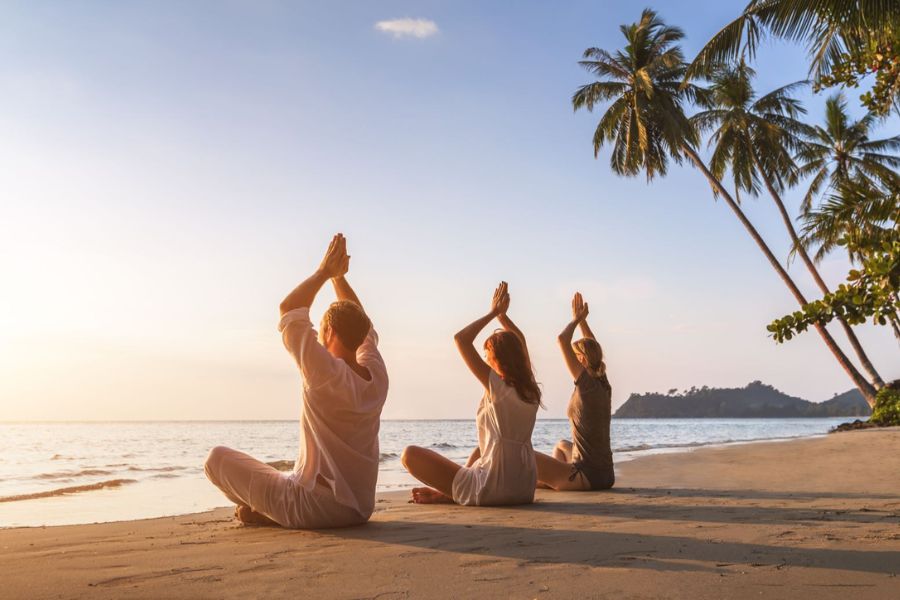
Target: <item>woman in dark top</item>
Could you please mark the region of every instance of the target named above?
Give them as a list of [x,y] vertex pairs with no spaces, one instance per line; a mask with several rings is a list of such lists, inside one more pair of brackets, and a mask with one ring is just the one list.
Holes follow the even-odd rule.
[[[589,310],[580,293],[576,293],[572,301],[573,319],[559,335],[558,340],[568,369],[575,381],[575,387],[567,411],[572,427],[572,441],[562,440],[557,444],[552,457],[536,452],[539,485],[557,490],[598,490],[612,488],[615,479],[610,441],[611,387],[607,378],[601,346],[596,340],[586,320]],[[573,343],[572,339],[576,327],[580,327],[583,337]]]

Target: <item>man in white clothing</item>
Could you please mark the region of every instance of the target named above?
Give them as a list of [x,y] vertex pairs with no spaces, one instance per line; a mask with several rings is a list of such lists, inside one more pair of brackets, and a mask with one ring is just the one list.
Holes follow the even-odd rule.
[[[373,512],[378,471],[380,415],[387,395],[388,379],[384,362],[377,348],[378,338],[358,298],[345,278],[349,265],[345,237],[336,234],[319,268],[287,296],[280,306],[281,319],[278,327],[285,346],[300,368],[303,380],[303,398],[300,421],[300,449],[293,473],[287,475],[243,453],[221,446],[212,449],[205,464],[206,476],[237,505],[235,516],[244,523],[274,523],[286,527],[303,529],[347,526],[366,522]],[[319,290],[330,278],[338,299],[324,314],[318,336],[309,318],[309,308]]]

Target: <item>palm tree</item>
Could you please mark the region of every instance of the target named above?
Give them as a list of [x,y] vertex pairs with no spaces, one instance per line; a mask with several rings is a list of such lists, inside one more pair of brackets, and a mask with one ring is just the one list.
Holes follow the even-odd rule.
[[[794,242],[794,252],[806,254],[807,247],[818,246],[815,257],[818,262],[839,245],[839,240],[847,236],[866,236],[881,235],[893,207],[895,210],[900,186],[900,176],[895,169],[900,168],[900,156],[891,153],[900,150],[900,135],[878,140],[869,140],[869,133],[876,123],[876,117],[870,113],[856,121],[851,121],[843,94],[837,93],[826,99],[825,125],[811,128],[796,157],[800,162],[799,175],[813,176],[802,204],[806,222],[802,239]],[[900,340],[900,318],[895,314],[890,319],[895,334]],[[819,208],[814,208],[816,197],[824,191],[826,197]],[[851,262],[860,258],[850,253]]]
[[[850,248],[879,248],[890,241],[900,226],[900,191],[880,188],[863,182],[850,181],[841,184],[815,209],[804,215],[803,246],[819,246],[817,254],[818,259],[839,245],[847,245],[851,261],[858,264],[864,264],[865,256],[855,252]],[[896,338],[900,341],[900,316],[896,312],[887,315]]]
[[[752,86],[755,71],[742,60],[733,66],[722,66],[713,71],[708,92],[697,96],[697,102],[704,110],[693,116],[691,120],[700,131],[713,130],[709,143],[713,148],[709,169],[720,180],[730,169],[738,202],[740,192],[745,191],[756,197],[760,190],[760,182],[764,185],[776,206],[795,249],[823,294],[829,294],[830,290],[803,246],[781,196],[786,184],[796,181],[797,169],[790,153],[802,146],[801,137],[810,135],[810,128],[798,119],[806,112],[798,100],[791,96],[792,91],[806,82],[800,82],[784,86],[758,98]],[[868,357],[853,330],[844,318],[839,315],[838,320],[866,372],[870,375],[875,388],[882,388],[884,382]]]
[[836,93],[826,100],[825,124],[810,129],[805,143],[800,148],[797,158],[800,163],[800,176],[813,176],[801,207],[805,213],[809,211],[815,198],[827,183],[826,191],[832,192],[848,182],[856,182],[869,187],[879,185],[894,189],[900,187],[900,177],[895,169],[900,168],[900,156],[887,153],[900,150],[900,135],[880,140],[869,140],[869,134],[877,118],[870,113],[856,121],[852,121],[847,113],[847,104],[842,94]]
[[842,60],[845,53],[864,47],[868,42],[889,43],[900,26],[900,4],[894,0],[751,0],[739,17],[724,27],[704,46],[688,69],[687,76],[691,78],[709,73],[720,64],[735,61],[742,55],[752,58],[765,35],[804,43],[809,49],[812,60],[810,72],[817,76],[827,73]]
[[[723,198],[797,300],[802,305],[807,303],[801,292],[734,199],[697,154],[698,133],[684,112],[683,104],[701,93],[692,83],[682,86],[687,66],[677,42],[683,38],[683,32],[678,28],[665,25],[651,9],[643,10],[640,22],[620,28],[627,42],[625,48],[613,54],[599,48],[588,48],[580,64],[600,79],[578,89],[572,97],[574,110],[585,108],[590,111],[599,103],[612,101],[599,121],[593,138],[595,157],[606,143],[612,145],[611,168],[619,175],[633,176],[645,171],[648,180],[665,173],[670,159],[679,164],[686,156],[706,178],[715,193]],[[870,404],[874,404],[875,389],[859,372],[838,346],[825,328],[817,323],[816,328],[829,349]]]
[[[900,225],[897,220],[900,215],[900,191],[891,191],[862,182],[850,181],[838,186],[836,190],[825,198],[820,205],[803,216],[802,245],[808,248],[818,246],[816,258],[820,259],[839,246],[843,245],[842,240],[849,238],[855,242],[854,246],[877,246],[890,239],[891,232]],[[862,257],[851,252],[848,256],[853,263],[858,263]]]
[[681,87],[685,61],[679,46],[673,44],[685,35],[679,28],[664,25],[651,10],[645,9],[639,23],[619,27],[629,44],[613,56],[601,48],[590,48],[585,51],[580,65],[602,80],[592,82],[578,89],[571,99],[576,111],[582,108],[592,111],[597,103],[613,100],[596,128],[593,140],[595,159],[606,142],[613,142],[611,168],[619,175],[634,176],[645,170],[648,179],[666,174],[670,158],[680,164],[683,158],[681,147],[686,144],[693,145],[698,141],[697,134],[683,110],[683,103],[696,95],[698,88],[691,84]]

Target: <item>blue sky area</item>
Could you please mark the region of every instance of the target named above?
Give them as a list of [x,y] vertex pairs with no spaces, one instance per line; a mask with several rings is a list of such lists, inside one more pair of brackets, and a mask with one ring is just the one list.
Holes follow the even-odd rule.
[[[583,291],[608,358],[616,406],[631,393],[697,386],[740,386],[758,378],[794,395],[820,401],[853,386],[813,333],[777,347],[764,329],[769,320],[795,308],[791,297],[724,203],[715,202],[701,174],[686,166],[653,183],[613,175],[605,152],[595,161],[590,140],[599,114],[572,113],[570,95],[591,77],[576,64],[585,47],[620,48],[619,24],[636,21],[643,6],[627,2],[229,2],[20,2],[0,7],[0,272],[0,419],[295,418],[300,380],[275,331],[279,300],[315,267],[332,233],[345,232],[353,258],[350,277],[380,332],[393,383],[385,418],[470,417],[481,392],[454,351],[451,334],[487,310],[493,286],[502,278],[510,283],[513,316],[529,337],[550,417],[563,417],[571,385],[554,340],[569,318],[569,297]],[[690,58],[715,31],[740,12],[743,2],[700,3],[673,0],[652,5],[666,21],[686,29],[685,53]],[[780,43],[765,46],[756,63],[762,91],[806,77],[807,61],[803,48]],[[884,377],[898,377],[895,342],[887,330],[863,326],[859,334]],[[780,256],[787,255],[787,237],[769,199],[745,200],[746,210]],[[376,23],[405,18],[430,20],[427,30],[376,28]],[[836,255],[822,265],[832,285],[842,280],[847,264]],[[824,95],[803,96],[814,122],[821,118]],[[814,296],[807,273],[794,265],[797,281]],[[897,133],[896,118],[880,127],[879,137]],[[318,315],[332,297],[327,289],[314,308]],[[802,194],[796,189],[786,197],[795,212]],[[860,116],[858,92],[849,92],[850,106]]]

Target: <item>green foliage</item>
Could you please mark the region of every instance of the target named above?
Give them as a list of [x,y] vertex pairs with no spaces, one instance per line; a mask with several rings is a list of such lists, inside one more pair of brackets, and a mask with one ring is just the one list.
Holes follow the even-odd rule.
[[839,315],[852,325],[864,323],[868,320],[877,325],[896,324],[900,306],[900,218],[900,195],[895,194],[890,197],[894,207],[892,228],[880,228],[867,235],[857,230],[851,230],[838,240],[838,244],[846,247],[852,256],[858,257],[861,267],[850,271],[845,282],[832,292],[821,299],[806,304],[801,309],[772,322],[767,327],[778,344],[788,340],[816,324],[827,324]]
[[876,116],[886,116],[897,103],[900,98],[900,40],[896,39],[889,42],[881,42],[873,38],[861,47],[852,52],[844,52],[828,73],[820,76],[815,83],[814,88],[817,92],[824,88],[839,86],[857,89],[864,78],[874,75],[874,82],[872,88],[860,96],[861,104]]
[[891,228],[897,223],[898,196],[886,193],[884,189],[873,185],[845,181],[838,186],[837,193],[831,195],[816,208],[805,214],[801,242],[805,248],[818,247],[815,259],[820,260],[827,254],[841,246],[848,251],[850,259],[855,263],[860,263],[865,257],[855,253],[853,248],[878,248],[883,242],[891,240]]
[[734,63],[741,58],[753,59],[758,48],[767,36],[803,43],[809,49],[811,73],[820,86],[848,85],[854,88],[865,75],[875,74],[875,88],[861,98],[864,104],[878,114],[884,114],[898,98],[898,86],[897,33],[900,29],[900,3],[893,0],[751,0],[740,16],[717,32],[701,50],[687,70],[688,78],[706,76],[722,63]]
[[876,397],[876,403],[869,421],[882,426],[896,426],[900,425],[900,380],[898,380],[880,390]]

